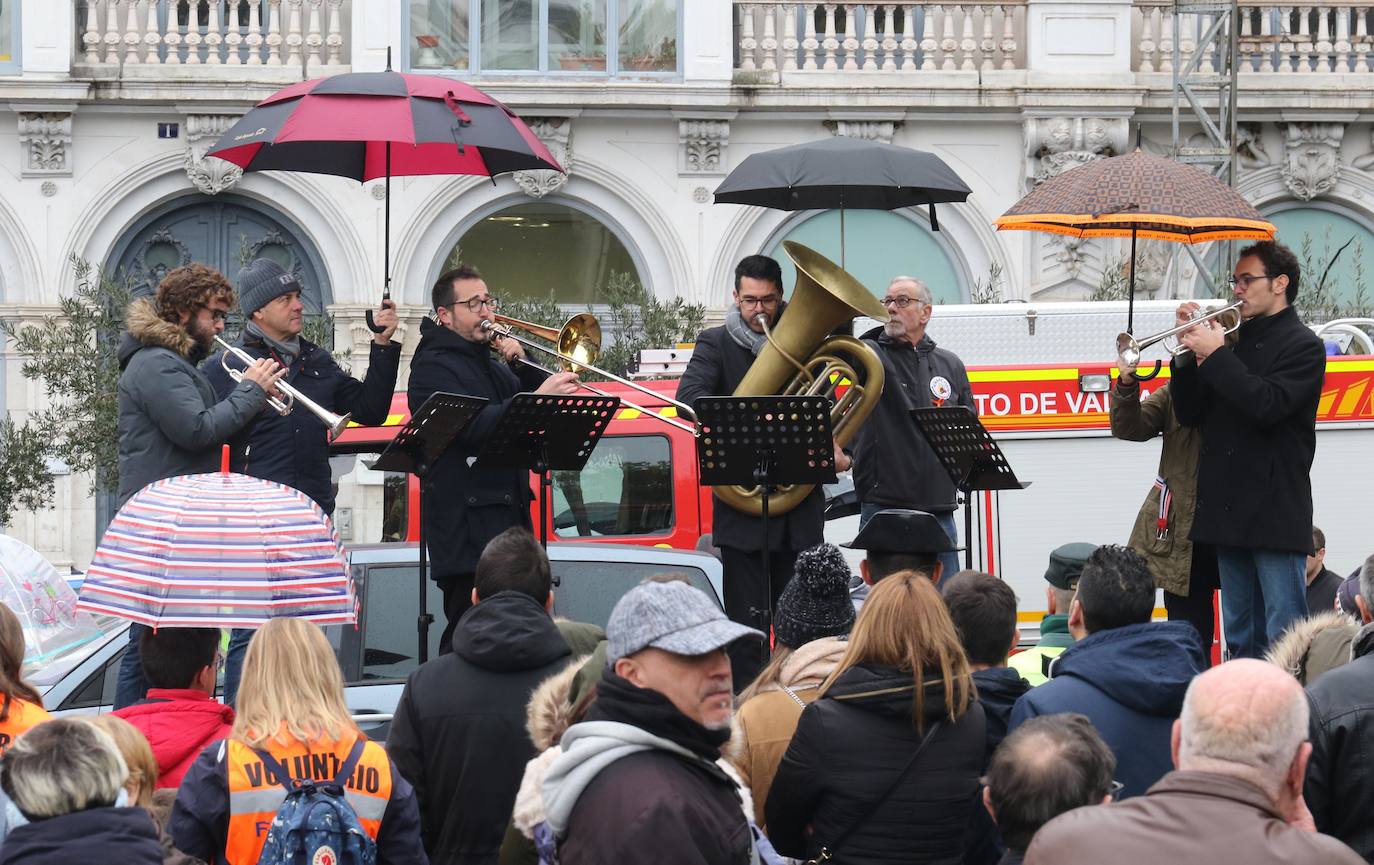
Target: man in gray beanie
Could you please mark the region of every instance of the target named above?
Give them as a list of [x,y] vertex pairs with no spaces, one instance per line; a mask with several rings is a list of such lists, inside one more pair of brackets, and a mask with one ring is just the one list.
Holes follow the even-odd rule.
[[[326,349],[300,337],[304,322],[303,287],[296,277],[269,258],[257,258],[239,272],[239,299],[246,327],[236,345],[252,357],[273,359],[287,370],[284,381],[321,406],[338,414],[351,413],[354,422],[364,426],[384,424],[390,410],[401,353],[401,344],[390,341],[398,323],[394,302],[386,299],[374,317],[382,330],[373,337],[366,376],[361,382],[345,373]],[[329,433],[322,421],[311,412],[299,406],[283,417],[268,406],[230,439],[232,470],[289,486],[304,493],[328,515],[334,512],[335,496],[329,460]],[[243,653],[252,632],[246,630],[234,632],[225,669],[225,703],[232,703],[236,694]],[[235,383],[222,366],[222,352],[207,360],[204,370],[222,398],[235,389]],[[244,362],[230,356],[229,365],[240,369]]]
[[729,620],[711,598],[685,582],[647,582],[634,587],[616,605],[607,624],[607,666],[585,721],[570,727],[561,738],[563,753],[551,764],[543,786],[548,829],[563,865],[652,860],[659,865],[756,861],[752,830],[743,812],[736,782],[715,763],[730,738],[733,703],[731,665],[724,649],[741,638],[763,638],[762,633]]

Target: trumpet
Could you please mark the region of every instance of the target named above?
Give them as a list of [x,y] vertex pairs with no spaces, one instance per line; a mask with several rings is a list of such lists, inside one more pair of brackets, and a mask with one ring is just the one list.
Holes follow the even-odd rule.
[[[1230,334],[1239,328],[1241,321],[1240,310],[1244,300],[1238,300],[1228,305],[1207,311],[1199,310],[1191,321],[1150,336],[1138,339],[1126,332],[1120,333],[1117,338],[1117,351],[1121,366],[1133,368],[1138,365],[1145,350],[1153,345],[1177,336],[1199,324],[1219,319],[1223,316],[1234,313],[1234,322],[1229,325],[1220,322],[1224,334]],[[1171,347],[1165,346],[1172,356],[1179,356],[1188,352],[1188,348],[1177,342]]]
[[[279,381],[275,388],[283,394],[285,399],[269,396],[268,405],[279,414],[285,416],[291,413],[298,402],[323,422],[328,429],[331,440],[337,437],[349,424],[351,413],[338,415],[321,406],[284,381]],[[255,363],[256,359],[238,347],[228,343],[216,335],[213,339],[225,350],[221,355],[221,365],[228,375],[236,382],[241,382],[244,376],[242,369],[229,365],[229,359],[231,355],[242,361],[247,366]]]

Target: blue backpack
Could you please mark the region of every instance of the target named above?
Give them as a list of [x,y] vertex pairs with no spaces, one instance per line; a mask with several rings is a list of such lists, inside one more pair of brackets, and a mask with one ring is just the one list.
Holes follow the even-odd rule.
[[377,851],[375,840],[364,830],[353,808],[345,797],[345,782],[354,772],[363,752],[365,740],[359,737],[335,778],[331,781],[293,780],[284,765],[265,752],[255,751],[268,769],[273,772],[288,794],[274,816],[257,865],[376,865]]

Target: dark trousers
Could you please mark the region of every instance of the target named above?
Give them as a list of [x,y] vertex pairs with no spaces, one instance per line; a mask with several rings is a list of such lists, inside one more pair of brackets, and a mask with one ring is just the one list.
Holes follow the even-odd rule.
[[[775,608],[782,591],[794,573],[798,550],[773,550],[768,561],[772,580],[765,580],[762,552],[722,546],[720,550],[723,569],[723,602],[726,613],[731,620],[769,633],[768,611]],[[734,689],[738,693],[753,680],[765,665],[770,652],[770,641],[740,640],[729,647]]]
[[1195,627],[1202,640],[1206,666],[1210,666],[1215,635],[1215,593],[1219,586],[1218,568],[1215,548],[1208,544],[1194,543],[1189,584],[1189,594],[1185,596],[1164,591],[1164,603],[1169,621],[1187,621]]
[[441,575],[433,580],[442,594],[444,611],[446,622],[440,638],[438,654],[447,654],[453,651],[451,641],[459,619],[472,605],[471,597],[475,582],[475,573]]

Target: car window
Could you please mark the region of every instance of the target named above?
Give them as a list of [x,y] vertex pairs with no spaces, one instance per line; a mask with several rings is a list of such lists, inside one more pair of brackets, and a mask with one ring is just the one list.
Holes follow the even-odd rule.
[[674,511],[671,443],[667,436],[666,435],[610,436],[602,438],[581,472],[552,472],[554,532],[560,537],[624,536],[666,533],[674,527]]
[[122,647],[108,662],[96,670],[65,700],[55,709],[48,707],[52,711],[94,708],[113,705],[119,669],[126,650]]
[[[366,587],[362,623],[363,643],[360,676],[353,676],[345,670],[350,679],[361,681],[403,678],[417,667],[418,565],[398,565],[370,565],[365,572]],[[429,658],[437,657],[440,637],[444,627],[442,596],[437,586],[432,581],[427,584],[427,607],[434,619],[429,628]],[[349,635],[346,630],[342,636],[346,639]]]
[[704,570],[694,567],[676,567],[669,569],[658,563],[600,562],[555,562],[554,569],[561,582],[554,592],[554,614],[573,621],[592,623],[604,627],[617,601],[632,587],[651,575],[673,572],[685,575],[693,586],[715,598],[715,593]]

